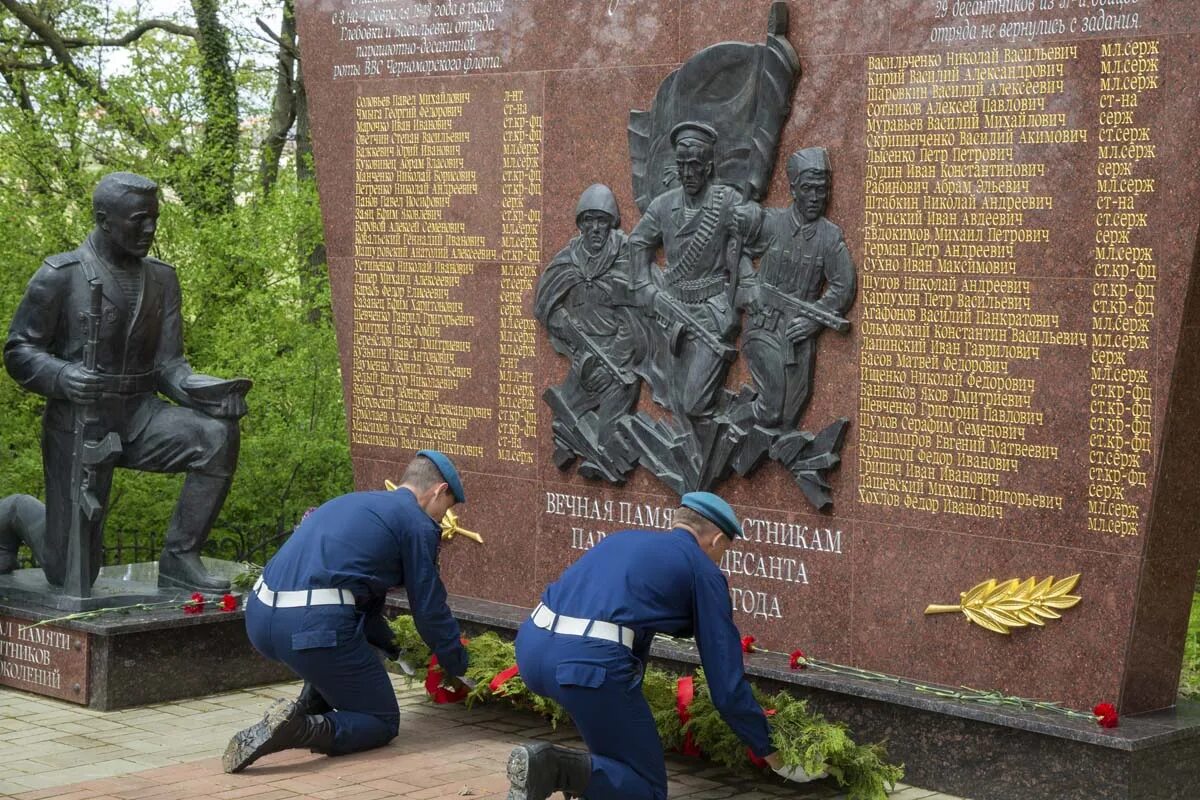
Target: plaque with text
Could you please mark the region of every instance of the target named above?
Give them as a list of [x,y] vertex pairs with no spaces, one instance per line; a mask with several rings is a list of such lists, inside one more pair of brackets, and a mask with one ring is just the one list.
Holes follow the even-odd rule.
[[[1200,545],[1194,453],[1200,445],[1200,296],[1193,285],[1199,223],[1200,7],[1187,0],[922,0],[809,4],[747,0],[457,0],[297,3],[357,486],[379,488],[420,448],[439,448],[456,459],[471,497],[461,521],[487,538],[486,547],[449,546],[441,560],[451,593],[532,607],[546,583],[603,536],[628,527],[668,529],[681,491],[711,488],[736,506],[746,533],[722,561],[738,626],[767,647],[924,681],[991,689],[1083,707],[1109,699],[1129,713],[1173,705]],[[1019,615],[1007,636],[953,615],[925,615],[985,582],[1078,576],[1078,604],[1039,625]],[[689,184],[690,159],[710,171]]]
[[87,705],[89,681],[89,654],[88,637],[81,633],[50,625],[35,625],[33,621],[9,616],[0,616],[0,685]]

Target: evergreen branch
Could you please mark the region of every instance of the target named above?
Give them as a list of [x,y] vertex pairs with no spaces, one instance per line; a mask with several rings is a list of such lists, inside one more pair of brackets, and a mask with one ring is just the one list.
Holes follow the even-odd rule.
[[[882,745],[856,745],[843,724],[830,722],[821,715],[808,710],[806,703],[783,691],[770,697],[756,691],[756,699],[768,715],[771,741],[785,767],[799,767],[812,776],[826,771],[852,800],[886,800],[889,791],[903,776],[903,768],[889,763]],[[762,770],[751,765],[747,750],[713,705],[702,669],[693,676],[694,693],[685,724],[677,712],[679,676],[648,666],[643,674],[642,688],[665,749],[677,749],[688,735],[705,757],[742,775],[763,775]],[[532,710],[548,718],[553,726],[571,717],[562,706],[529,690],[518,673],[492,689],[491,682],[515,664],[515,646],[492,631],[473,638],[466,644],[469,660],[466,676],[477,683],[465,699],[468,706],[500,699],[516,707]],[[428,662],[430,650],[420,636],[411,616],[402,616],[390,621],[396,645],[414,668]]]

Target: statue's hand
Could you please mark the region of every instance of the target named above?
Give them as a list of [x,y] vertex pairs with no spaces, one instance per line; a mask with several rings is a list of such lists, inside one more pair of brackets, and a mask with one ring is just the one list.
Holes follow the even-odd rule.
[[798,316],[789,324],[785,332],[787,337],[791,342],[796,343],[813,336],[820,331],[823,326],[819,323],[806,317]]
[[88,371],[78,364],[68,364],[59,375],[60,386],[67,399],[78,404],[90,404],[95,402],[101,395],[104,379],[101,375]]
[[605,367],[600,363],[598,359],[590,356],[584,359],[581,371],[581,384],[586,391],[593,393],[602,392],[610,386],[614,380]]
[[746,313],[752,316],[756,316],[764,310],[763,305],[761,301],[759,288],[756,284],[745,286],[738,292],[737,303]]
[[733,236],[738,237],[742,236],[746,231],[749,225],[750,217],[748,210],[744,204],[733,208],[728,225],[728,233]]

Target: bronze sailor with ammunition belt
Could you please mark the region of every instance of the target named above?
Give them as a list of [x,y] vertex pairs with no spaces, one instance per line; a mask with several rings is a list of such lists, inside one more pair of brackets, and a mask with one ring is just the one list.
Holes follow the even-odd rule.
[[[664,402],[678,420],[703,417],[713,406],[731,363],[736,357],[737,320],[729,287],[734,276],[753,274],[749,260],[742,257],[734,210],[745,202],[739,190],[716,182],[714,155],[717,133],[710,125],[684,121],[671,131],[680,186],[662,193],[652,201],[630,237],[632,274],[630,288],[640,305],[652,311],[659,324],[665,329],[667,346],[655,353],[657,371],[666,385]],[[661,245],[668,265],[665,271],[653,268],[654,253]]]

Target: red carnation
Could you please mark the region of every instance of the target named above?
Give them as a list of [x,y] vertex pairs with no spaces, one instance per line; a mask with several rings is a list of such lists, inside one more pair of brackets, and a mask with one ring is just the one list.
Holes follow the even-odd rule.
[[807,667],[807,658],[801,649],[795,649],[790,656],[790,668],[793,670],[799,670]]
[[186,615],[195,615],[203,612],[205,603],[205,598],[201,593],[197,592],[192,594],[191,599],[187,601],[183,604],[183,610]]
[[743,653],[751,653],[755,652],[754,642],[756,641],[756,637],[749,635],[742,638],[741,643]]
[[1111,703],[1100,703],[1093,708],[1093,713],[1097,718],[1097,722],[1101,727],[1108,728],[1114,728],[1118,726],[1119,722],[1118,714],[1116,709]]
[[238,610],[239,602],[237,598],[231,594],[226,593],[222,596],[220,607],[220,611],[225,612],[232,612]]

